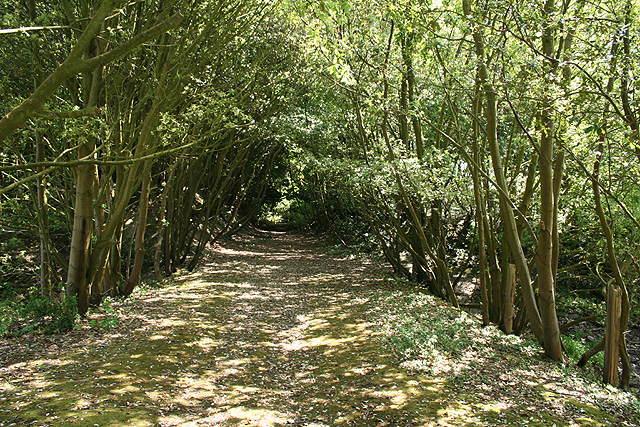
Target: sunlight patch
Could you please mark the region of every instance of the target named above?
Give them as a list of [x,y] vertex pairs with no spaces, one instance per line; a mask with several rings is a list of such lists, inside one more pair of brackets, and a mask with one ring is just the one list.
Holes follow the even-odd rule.
[[120,388],[110,390],[111,394],[122,395],[129,393],[133,393],[141,390],[137,387],[131,385],[127,385]]
[[2,381],[0,384],[0,392],[10,392],[16,390],[17,388],[7,380],[2,380]]
[[164,340],[166,339],[166,336],[161,334],[156,334],[151,336],[147,339],[151,341]]
[[388,390],[374,391],[371,395],[372,397],[379,398],[383,398],[388,399],[391,403],[390,408],[396,409],[400,408],[408,402],[409,397],[405,391],[400,389],[392,389]]
[[200,420],[205,425],[215,425],[219,423],[233,423],[233,425],[250,425],[258,427],[270,427],[285,424],[289,419],[288,415],[277,411],[262,408],[254,409],[246,408],[241,406],[231,408],[224,412],[221,412],[213,416]]
[[195,345],[200,347],[201,348],[207,350],[223,344],[220,340],[216,340],[206,337],[195,342],[187,344],[185,345],[191,346]]
[[177,326],[186,326],[187,324],[188,323],[183,320],[177,319],[174,317],[170,318],[165,318],[161,320],[157,323],[160,328],[173,328]]

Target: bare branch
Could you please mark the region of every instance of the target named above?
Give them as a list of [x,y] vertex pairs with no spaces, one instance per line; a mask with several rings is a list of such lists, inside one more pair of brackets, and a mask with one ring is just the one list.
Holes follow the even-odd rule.
[[71,27],[65,26],[33,26],[31,27],[23,27],[8,29],[0,29],[0,34],[9,34],[22,33],[26,33],[30,31],[36,31],[54,29],[67,29]]

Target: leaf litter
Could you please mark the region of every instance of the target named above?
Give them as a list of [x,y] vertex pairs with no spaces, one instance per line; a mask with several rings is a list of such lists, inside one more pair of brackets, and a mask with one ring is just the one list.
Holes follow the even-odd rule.
[[159,289],[148,289],[132,298],[111,303],[119,321],[110,329],[90,328],[90,321],[99,324],[101,313],[93,313],[78,330],[65,335],[0,340],[0,426],[26,425],[139,426],[398,426],[517,425],[562,426],[637,425],[637,402],[629,395],[596,384],[575,369],[547,361],[539,355],[537,346],[515,337],[507,337],[494,328],[481,328],[477,319],[467,313],[451,309],[419,289],[394,280],[381,259],[339,256],[323,250],[327,243],[323,236],[271,232],[240,236],[213,248],[204,267],[194,273],[181,272]]

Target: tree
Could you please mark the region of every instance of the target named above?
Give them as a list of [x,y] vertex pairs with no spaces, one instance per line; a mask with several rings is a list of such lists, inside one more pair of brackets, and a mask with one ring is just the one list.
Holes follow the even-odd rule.
[[[612,36],[622,44],[633,44],[630,15],[619,8],[624,30],[616,37],[609,26],[602,26],[599,7],[582,1],[513,5],[498,1],[478,6],[468,1],[447,3],[439,7],[393,2],[371,13],[366,5],[342,7],[325,3],[304,16],[317,22],[310,38],[327,73],[325,77],[337,102],[321,112],[336,122],[324,140],[335,141],[331,148],[309,146],[318,175],[326,182],[336,175],[351,176],[346,185],[334,183],[335,193],[348,192],[370,225],[367,231],[376,237],[387,259],[399,273],[410,274],[402,257],[410,256],[414,279],[423,276],[433,292],[452,301],[444,285],[438,285],[437,275],[452,275],[448,260],[452,255],[434,224],[452,225],[456,194],[445,194],[448,182],[472,182],[477,238],[466,251],[477,250],[484,323],[494,322],[509,332],[521,333],[528,323],[550,358],[563,359],[561,329],[556,311],[558,282],[573,280],[567,272],[593,261],[570,263],[578,237],[570,233],[598,218],[575,215],[575,203],[597,208],[598,203],[579,194],[576,174],[582,174],[625,206],[585,166],[584,160],[593,158],[578,128],[586,122],[600,121],[597,112],[604,98],[634,133],[632,104],[625,104],[633,62],[626,61],[618,74],[622,94],[618,103],[600,85],[602,69],[593,65],[610,57],[604,48]],[[446,160],[451,167],[460,159],[463,168],[446,170],[452,181],[432,180],[419,165],[435,168],[433,148],[454,155]],[[429,206],[443,206],[442,222]],[[326,185],[321,194],[324,206],[335,202],[326,200]],[[600,125],[591,125],[587,131],[597,134]],[[617,162],[608,156],[609,168]],[[600,92],[601,98],[586,95]],[[569,147],[580,147],[577,154]],[[593,148],[596,153],[607,147]],[[585,43],[589,37],[597,43]]]
[[[6,137],[36,116],[51,119],[66,119],[63,132],[80,142],[76,148],[72,145],[60,154],[52,150],[50,155],[62,157],[76,150],[77,160],[40,161],[10,168],[40,171],[4,189],[10,191],[17,186],[72,167],[75,196],[66,288],[67,295],[77,296],[80,314],[85,314],[90,305],[98,305],[105,294],[130,293],[140,280],[145,252],[145,238],[151,194],[155,193],[154,167],[160,158],[170,165],[179,157],[186,158],[185,169],[193,168],[199,160],[195,153],[205,153],[211,161],[200,165],[207,169],[199,178],[213,177],[206,183],[213,189],[203,208],[186,212],[170,226],[178,228],[180,223],[199,224],[179,240],[188,254],[195,236],[199,235],[198,251],[191,261],[192,269],[224,210],[229,207],[236,211],[247,193],[269,174],[269,168],[256,168],[248,161],[275,152],[271,143],[259,145],[258,129],[283,108],[293,81],[273,77],[292,64],[293,53],[289,39],[277,32],[265,33],[267,15],[275,14],[268,2],[235,0],[189,2],[172,1],[161,4],[125,4],[113,1],[72,5],[66,2],[55,9],[63,24],[56,27],[74,37],[66,57],[23,102],[12,108],[0,123],[0,135]],[[196,123],[190,130],[198,135],[172,130],[170,120],[189,110],[196,111],[197,90],[205,90],[217,104],[205,107],[211,129]],[[123,237],[128,232],[127,219],[133,215],[131,201],[138,207],[132,265],[121,260]],[[71,107],[66,111],[52,111],[45,106],[55,93]],[[61,137],[52,130],[50,139]],[[200,198],[196,186],[193,200]],[[275,56],[268,47],[278,48]],[[42,222],[40,229],[46,231],[46,223]],[[134,50],[144,43],[145,49]],[[233,214],[226,222],[236,220]],[[272,80],[261,82],[268,75]],[[206,225],[213,218],[211,228]]]

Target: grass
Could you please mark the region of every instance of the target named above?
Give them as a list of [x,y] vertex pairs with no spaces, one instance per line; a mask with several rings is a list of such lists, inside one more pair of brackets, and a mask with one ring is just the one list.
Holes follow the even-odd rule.
[[[566,351],[567,355],[572,362],[577,362],[581,357],[589,348],[586,344],[585,331],[578,329],[571,335],[562,335],[562,341]],[[598,366],[603,366],[604,362],[604,357],[602,352],[601,352],[592,357],[592,363]]]

